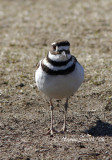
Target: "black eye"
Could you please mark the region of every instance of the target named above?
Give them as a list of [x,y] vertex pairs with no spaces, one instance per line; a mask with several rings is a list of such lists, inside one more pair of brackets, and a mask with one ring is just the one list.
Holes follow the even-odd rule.
[[53,46],[53,50],[55,51],[56,50],[56,46],[54,44]]

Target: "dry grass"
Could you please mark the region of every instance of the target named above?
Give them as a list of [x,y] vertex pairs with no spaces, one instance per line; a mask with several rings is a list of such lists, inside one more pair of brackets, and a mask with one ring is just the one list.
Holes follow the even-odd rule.
[[[11,160],[58,159],[92,160],[93,159],[110,160],[112,155],[111,149],[112,145],[111,141],[112,135],[112,52],[112,1],[96,0],[92,1],[88,0],[72,0],[66,1],[62,0],[58,1],[54,0],[40,0],[36,1],[32,0],[0,0],[0,7],[0,74],[0,140],[0,160]],[[61,38],[69,40],[71,44],[71,51],[77,58],[84,67],[85,71],[85,81],[77,93],[71,97],[69,104],[68,117],[67,122],[68,128],[68,132],[64,134],[57,134],[52,138],[43,134],[49,126],[50,122],[49,104],[42,94],[35,88],[34,76],[35,66],[41,57],[44,57],[49,49],[51,42],[56,39],[61,39]],[[56,101],[55,103],[55,120],[54,124],[57,129],[61,128],[63,121],[63,108],[58,106]],[[64,105],[62,101],[59,106]]]

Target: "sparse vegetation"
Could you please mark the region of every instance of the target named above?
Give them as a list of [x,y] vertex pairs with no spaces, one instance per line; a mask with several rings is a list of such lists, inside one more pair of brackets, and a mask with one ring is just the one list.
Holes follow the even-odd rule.
[[[58,1],[46,0],[23,0],[1,0],[0,3],[0,160],[28,160],[43,159],[90,160],[94,159],[111,160],[112,154],[112,73],[112,2],[104,0],[96,0],[92,1],[88,0],[72,0],[66,1],[62,0]],[[73,96],[71,98],[69,102],[68,117],[67,118],[68,132],[64,134],[55,134],[53,138],[42,134],[49,128],[50,122],[50,117],[49,104],[44,96],[35,88],[34,75],[36,65],[40,58],[45,56],[50,48],[50,43],[57,39],[62,39],[60,38],[69,40],[71,44],[71,51],[77,58],[84,67],[85,71],[85,81],[77,93]],[[54,101],[55,107],[55,126],[58,131],[61,128],[63,123],[63,100],[59,106],[57,101]]]

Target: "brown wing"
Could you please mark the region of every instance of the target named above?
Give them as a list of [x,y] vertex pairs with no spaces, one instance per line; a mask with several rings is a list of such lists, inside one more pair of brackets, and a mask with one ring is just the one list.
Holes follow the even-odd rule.
[[37,62],[36,65],[36,69],[38,69],[40,65],[40,62]]

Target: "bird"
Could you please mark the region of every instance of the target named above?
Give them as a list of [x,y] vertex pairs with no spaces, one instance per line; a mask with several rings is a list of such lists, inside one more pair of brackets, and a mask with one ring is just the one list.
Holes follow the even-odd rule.
[[53,103],[53,99],[61,100],[65,97],[66,101],[64,105],[64,122],[61,131],[64,132],[67,130],[66,123],[67,116],[68,102],[69,98],[78,90],[82,83],[84,79],[84,69],[80,63],[78,61],[75,56],[72,55],[70,51],[70,42],[66,40],[58,40],[51,43],[51,48],[48,52],[47,56],[39,61],[38,66],[35,72],[35,79],[38,90],[42,92],[49,98],[51,114],[51,126],[48,132],[52,137],[55,131],[56,133],[56,131],[53,126],[53,112],[54,108]]

